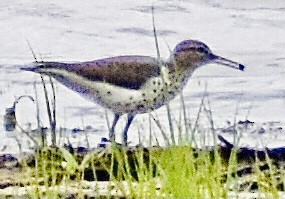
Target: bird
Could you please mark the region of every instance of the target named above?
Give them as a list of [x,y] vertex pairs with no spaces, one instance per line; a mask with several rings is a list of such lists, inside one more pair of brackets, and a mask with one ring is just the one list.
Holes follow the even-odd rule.
[[21,66],[21,70],[34,72],[52,77],[70,89],[78,93],[85,98],[94,102],[110,110],[114,113],[114,118],[111,126],[109,130],[109,140],[115,142],[115,128],[117,123],[122,115],[127,114],[127,120],[122,133],[122,141],[123,146],[127,146],[128,137],[128,130],[134,118],[138,114],[147,113],[159,108],[167,103],[180,93],[187,83],[193,72],[201,66],[212,63],[222,65],[243,71],[246,67],[242,64],[222,57],[213,53],[207,45],[200,41],[191,39],[179,42],[171,52],[169,58],[165,61],[151,56],[133,55],[123,55],[82,62],[34,62],[28,65]]

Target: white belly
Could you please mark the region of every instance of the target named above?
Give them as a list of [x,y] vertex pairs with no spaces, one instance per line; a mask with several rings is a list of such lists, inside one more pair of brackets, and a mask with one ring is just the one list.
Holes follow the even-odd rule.
[[143,113],[159,108],[167,102],[175,97],[179,93],[183,86],[184,82],[180,82],[182,81],[181,76],[173,76],[168,74],[168,69],[163,67],[163,71],[162,76],[156,77],[150,79],[138,90],[133,89],[129,89],[107,83],[96,81],[91,81],[73,73],[69,73],[63,70],[51,69],[53,73],[59,74],[56,78],[57,80],[69,88],[77,92],[84,97],[92,101],[97,103],[106,108],[110,109],[116,113]]

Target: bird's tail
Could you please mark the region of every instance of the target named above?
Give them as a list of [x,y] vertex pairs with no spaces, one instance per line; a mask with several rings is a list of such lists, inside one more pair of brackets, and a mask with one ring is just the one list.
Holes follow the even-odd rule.
[[34,72],[38,73],[40,72],[39,69],[44,67],[45,63],[37,62],[33,62],[33,63],[25,65],[20,67],[21,70],[26,71]]
[[38,73],[44,73],[45,71],[45,69],[54,68],[63,67],[61,66],[66,65],[65,63],[53,62],[33,62],[33,63],[20,67],[20,69],[24,71],[28,71]]

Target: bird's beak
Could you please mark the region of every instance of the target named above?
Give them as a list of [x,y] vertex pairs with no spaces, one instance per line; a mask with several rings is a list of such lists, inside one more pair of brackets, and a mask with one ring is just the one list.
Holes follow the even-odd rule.
[[233,61],[227,59],[213,54],[211,54],[210,57],[210,63],[216,63],[222,65],[223,65],[236,69],[243,71],[244,71],[245,67],[244,65]]

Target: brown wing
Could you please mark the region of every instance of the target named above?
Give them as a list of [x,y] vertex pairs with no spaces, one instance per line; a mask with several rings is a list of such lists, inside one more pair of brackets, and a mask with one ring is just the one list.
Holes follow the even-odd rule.
[[133,89],[139,89],[148,79],[152,77],[156,77],[160,75],[160,69],[159,62],[154,58],[146,56],[117,56],[119,57],[114,57],[86,62],[74,63],[70,64],[66,63],[48,62],[44,62],[43,64],[45,68],[53,67],[58,69],[62,68],[71,72],[75,73],[88,79],[94,81],[101,81],[105,82],[126,88]]

